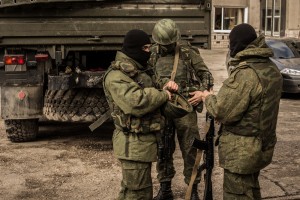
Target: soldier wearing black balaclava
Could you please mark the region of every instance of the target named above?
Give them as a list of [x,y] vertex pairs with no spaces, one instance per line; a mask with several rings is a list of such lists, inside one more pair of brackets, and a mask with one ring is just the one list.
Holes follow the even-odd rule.
[[123,53],[140,64],[141,66],[139,67],[145,68],[150,57],[151,53],[151,52],[143,50],[143,46],[146,45],[150,45],[151,43],[149,36],[144,32],[140,30],[130,30],[126,35],[124,39],[123,46],[121,50],[122,54]]
[[255,31],[252,27],[247,24],[241,24],[236,28],[234,28],[230,33],[229,38],[230,46],[229,44],[230,50],[230,56],[233,57],[239,52],[243,50],[253,41],[257,38],[256,32]]
[[217,95],[214,95],[210,92],[205,91],[203,95],[207,111],[215,117],[215,119],[223,124],[223,128],[220,132],[218,149],[220,166],[224,169],[223,200],[261,200],[261,195],[259,181],[260,170],[271,163],[276,142],[276,127],[280,100],[282,88],[282,77],[279,70],[269,58],[273,55],[272,50],[267,46],[263,35],[257,37],[254,28],[248,24],[241,24],[233,28],[229,36],[230,42],[230,59],[228,63],[231,67],[228,79],[225,80]]
[[146,72],[146,64],[150,55],[149,51],[150,41],[149,37],[143,30],[131,30],[126,34],[122,50],[117,52],[115,60],[111,64],[104,77],[103,85],[104,91],[110,107],[112,111],[111,115],[114,122],[115,128],[113,136],[113,148],[115,156],[119,159],[122,170],[122,176],[121,189],[118,200],[151,200],[153,195],[153,191],[151,175],[151,165],[157,158],[157,147],[156,134],[160,133],[164,126],[164,118],[161,114],[160,110],[160,106],[167,102],[170,97],[170,93],[166,90],[158,90],[153,87],[152,79]]

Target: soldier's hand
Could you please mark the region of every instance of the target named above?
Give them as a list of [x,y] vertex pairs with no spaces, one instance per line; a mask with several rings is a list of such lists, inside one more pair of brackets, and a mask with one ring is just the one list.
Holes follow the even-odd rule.
[[208,91],[207,90],[203,91],[202,96],[202,100],[205,101],[205,98],[208,96],[213,94],[213,90],[212,89]]
[[203,92],[199,91],[193,91],[195,92],[190,92],[189,95],[192,96],[189,100],[188,98],[189,103],[193,106],[197,106],[202,100]]
[[167,82],[164,86],[163,89],[168,90],[172,92],[176,92],[178,89],[178,84],[173,81],[171,81]]
[[168,95],[168,99],[169,101],[172,100],[172,95],[170,91],[165,89],[164,90]]

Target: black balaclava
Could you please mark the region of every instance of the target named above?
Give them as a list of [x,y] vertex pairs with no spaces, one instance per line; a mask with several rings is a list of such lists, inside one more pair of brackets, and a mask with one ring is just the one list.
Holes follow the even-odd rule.
[[230,56],[233,57],[239,52],[243,50],[253,41],[257,38],[256,32],[252,26],[248,24],[239,24],[232,29],[229,35],[230,45]]
[[143,46],[147,44],[151,44],[150,37],[145,32],[141,30],[133,29],[134,30],[130,30],[126,35],[124,39],[123,46],[121,50],[124,54],[133,59],[145,67],[146,66],[151,54],[151,52],[147,52],[143,50],[142,49]]

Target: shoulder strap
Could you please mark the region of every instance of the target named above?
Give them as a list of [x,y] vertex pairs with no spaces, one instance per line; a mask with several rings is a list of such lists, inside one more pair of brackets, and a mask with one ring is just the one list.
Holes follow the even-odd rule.
[[192,188],[198,172],[198,170],[202,156],[203,150],[197,149],[197,152],[195,162],[193,167],[192,174],[190,180],[185,196],[185,200],[190,200],[191,198]]
[[175,53],[173,68],[171,75],[171,80],[174,81],[176,74],[178,66],[179,58],[179,48],[180,48],[178,44],[176,44]]

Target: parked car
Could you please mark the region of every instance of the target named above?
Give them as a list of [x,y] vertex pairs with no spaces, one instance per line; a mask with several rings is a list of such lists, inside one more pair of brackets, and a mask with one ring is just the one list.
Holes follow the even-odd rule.
[[274,54],[274,55],[271,59],[277,66],[279,69],[283,77],[283,92],[288,93],[300,93],[300,39],[292,38],[267,38],[266,41],[267,45],[273,50]]

